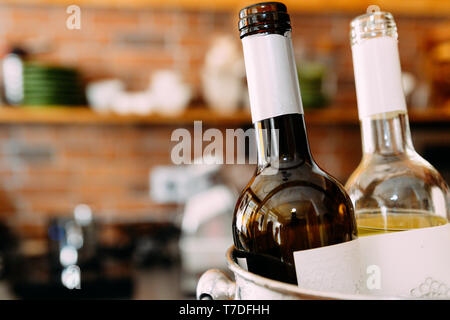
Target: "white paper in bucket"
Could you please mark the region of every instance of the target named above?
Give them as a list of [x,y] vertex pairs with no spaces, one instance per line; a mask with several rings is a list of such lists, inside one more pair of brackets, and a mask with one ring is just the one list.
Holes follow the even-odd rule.
[[450,298],[450,223],[442,226],[363,237],[356,240],[336,245],[294,252],[294,257],[299,287],[329,292],[336,292],[406,298]]

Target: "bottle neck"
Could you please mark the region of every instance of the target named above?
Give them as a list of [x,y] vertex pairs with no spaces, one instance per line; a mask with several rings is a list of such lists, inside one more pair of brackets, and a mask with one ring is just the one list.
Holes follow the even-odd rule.
[[303,116],[303,111],[297,71],[290,33],[290,30],[283,35],[271,33],[258,34],[247,36],[242,39],[252,118],[255,128],[259,168],[286,169],[298,166],[306,162],[312,163]]
[[297,167],[305,163],[312,164],[313,162],[310,151],[305,126],[304,119],[302,114],[295,113],[283,115],[259,121],[255,123],[255,133],[257,145],[258,165],[258,169],[271,168],[276,170],[281,169],[288,169]]
[[403,111],[397,112],[383,113],[371,116],[361,118],[361,128],[363,152],[365,156],[371,155],[394,156],[401,156],[401,155],[414,150],[412,142],[408,118],[407,112]]
[[385,156],[397,156],[413,149],[408,119],[405,99],[402,86],[401,70],[396,33],[388,35],[384,33],[380,36],[374,36],[370,33],[363,39],[352,44],[352,51],[358,107],[358,112],[361,123],[363,150],[364,155],[377,154]]
[[296,113],[303,114],[303,110],[301,98],[297,71],[290,33],[290,30],[283,35],[270,33],[264,34],[257,34],[244,37],[242,40],[249,96],[252,118],[253,123],[283,115]]

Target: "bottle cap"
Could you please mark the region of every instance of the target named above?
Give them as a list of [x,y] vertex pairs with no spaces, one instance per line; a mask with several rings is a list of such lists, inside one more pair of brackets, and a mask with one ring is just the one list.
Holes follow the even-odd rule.
[[398,39],[397,28],[394,19],[391,13],[387,12],[382,12],[378,6],[373,5],[368,7],[366,14],[357,17],[351,21],[351,35],[350,33],[351,44],[353,45],[357,44],[366,39],[384,36],[389,36]]
[[258,33],[275,33],[284,35],[286,31],[291,31],[291,25],[289,16],[285,5],[278,2],[265,2],[251,5],[240,10],[239,17],[240,18],[238,26],[239,26],[240,36],[241,39],[246,36]]

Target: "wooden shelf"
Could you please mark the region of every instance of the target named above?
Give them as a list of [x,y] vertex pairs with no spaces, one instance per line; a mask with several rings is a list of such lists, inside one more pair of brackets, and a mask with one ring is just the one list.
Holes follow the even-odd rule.
[[[355,108],[343,107],[333,107],[314,110],[305,110],[305,120],[308,125],[350,125],[359,124],[359,122],[356,105]],[[422,109],[408,108],[408,116],[410,123],[419,124],[450,124],[450,107],[442,107],[438,108],[434,107],[431,107]]]
[[[325,0],[311,0],[307,1],[289,0],[282,0],[288,7],[290,12],[313,12],[317,13],[330,12],[340,12],[363,13],[369,5],[374,4],[379,5],[383,10],[397,13],[412,15],[424,15],[447,16],[450,14],[450,1],[438,0],[337,0],[333,1]],[[163,1],[159,0],[79,0],[74,2],[73,0],[6,0],[2,3],[9,3],[31,5],[58,5],[65,6],[76,4],[82,7],[130,8],[135,9],[149,8],[176,9],[237,11],[244,6],[258,2],[255,0],[216,0],[212,1],[206,0],[167,0]]]
[[[194,121],[199,120],[208,125],[229,126],[236,127],[250,125],[252,120],[248,111],[244,110],[231,114],[220,114],[203,106],[189,107],[184,113],[175,116],[154,114],[144,116],[134,115],[121,115],[110,113],[98,113],[86,107],[0,107],[0,124],[71,124],[94,125],[132,125],[136,124],[145,125],[167,125],[176,126],[193,124]],[[316,110],[305,110],[305,119],[308,126],[313,125],[359,125],[356,108],[342,107],[330,107]],[[408,114],[411,123],[430,124],[444,123],[450,125],[450,107],[443,108],[409,109]]]
[[180,115],[171,115],[151,114],[143,116],[137,115],[121,115],[113,113],[98,113],[87,107],[0,107],[0,124],[9,124],[20,123],[37,124],[41,123],[50,124],[115,124],[120,125],[133,124],[174,125],[191,124],[196,120],[200,120],[207,124],[234,125],[244,125],[251,122],[250,114],[246,111],[242,111],[227,115],[225,114],[218,114],[204,107],[195,107],[189,108]]

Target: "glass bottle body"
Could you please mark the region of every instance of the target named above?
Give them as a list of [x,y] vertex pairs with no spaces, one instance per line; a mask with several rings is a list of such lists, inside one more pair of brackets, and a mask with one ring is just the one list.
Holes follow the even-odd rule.
[[407,113],[402,111],[383,113],[361,118],[361,126],[363,146],[363,159],[346,183],[346,188],[354,205],[358,227],[359,236],[436,226],[447,223],[449,207],[448,198],[448,187],[439,173],[425,160],[414,149],[411,138]]
[[[256,131],[259,163],[255,174],[238,199],[233,217],[233,235],[235,245],[241,257],[245,258],[249,271],[277,280],[297,284],[293,253],[296,251],[331,245],[351,240],[356,238],[356,223],[352,204],[342,185],[318,167],[310,155],[302,114],[287,114],[255,123]],[[278,139],[273,139],[275,135],[276,131]]]
[[353,207],[350,199],[341,185],[317,166],[311,156],[306,134],[296,63],[291,38],[291,25],[286,6],[280,3],[269,2],[255,4],[241,10],[239,24],[240,36],[242,40],[250,103],[257,147],[258,165],[255,174],[241,194],[236,205],[233,218],[233,235],[236,253],[247,265],[248,270],[262,276],[290,283],[297,284],[294,260],[294,252],[348,241],[356,238],[356,224]]

